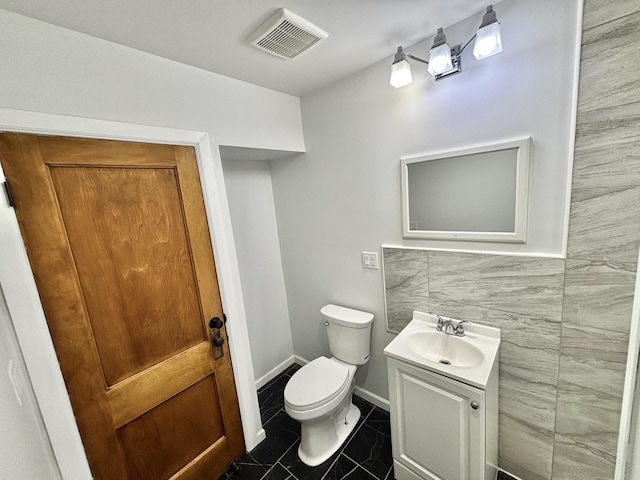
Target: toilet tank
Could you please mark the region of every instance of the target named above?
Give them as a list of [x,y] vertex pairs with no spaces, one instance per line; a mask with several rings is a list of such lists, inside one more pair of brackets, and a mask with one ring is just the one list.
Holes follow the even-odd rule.
[[367,363],[369,359],[371,328],[374,316],[373,314],[336,305],[330,304],[321,308],[321,313],[328,323],[327,330],[330,350],[333,356],[349,364],[360,365]]

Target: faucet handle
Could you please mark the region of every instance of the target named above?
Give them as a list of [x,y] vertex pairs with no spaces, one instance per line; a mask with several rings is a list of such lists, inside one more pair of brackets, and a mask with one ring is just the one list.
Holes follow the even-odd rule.
[[436,329],[438,332],[442,332],[443,330],[444,324],[445,322],[441,316],[437,315],[437,324]]
[[466,324],[470,324],[474,323],[466,320],[460,320],[455,327],[454,332],[456,336],[465,336],[465,333],[463,324],[468,323]]

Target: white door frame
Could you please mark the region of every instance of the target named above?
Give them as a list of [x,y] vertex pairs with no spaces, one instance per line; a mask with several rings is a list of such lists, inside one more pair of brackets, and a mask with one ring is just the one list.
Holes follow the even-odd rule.
[[[21,111],[0,108],[0,131],[130,141],[194,146],[214,253],[221,297],[228,320],[227,326],[234,374],[247,450],[253,449],[265,436],[260,417],[238,266],[218,144],[206,133],[50,114]],[[3,197],[0,201],[0,279],[5,289],[6,300],[51,445],[64,480],[92,478],[46,321],[15,215]],[[6,178],[0,166],[0,183]]]
[[[615,480],[623,480],[629,478],[626,474],[627,461],[631,461],[632,471],[637,472],[640,467],[640,429],[636,430],[635,438],[630,438],[632,427],[632,421],[638,422],[637,416],[640,412],[633,412],[635,396],[640,395],[640,391],[636,390],[638,371],[638,362],[640,354],[640,269],[636,273],[636,280],[632,313],[626,369],[623,395],[616,461]],[[638,259],[640,263],[640,252]]]

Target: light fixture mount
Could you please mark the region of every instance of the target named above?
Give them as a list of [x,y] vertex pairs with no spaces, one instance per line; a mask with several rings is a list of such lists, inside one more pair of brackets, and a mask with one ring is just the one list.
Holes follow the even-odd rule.
[[399,46],[393,60],[390,84],[398,89],[413,82],[408,59],[427,64],[429,73],[433,75],[436,81],[461,72],[461,56],[465,49],[475,40],[473,55],[479,60],[483,59],[501,52],[502,48],[500,25],[492,5],[489,5],[483,15],[480,26],[477,31],[463,46],[457,45],[451,49],[448,44],[443,28],[438,28],[429,54],[429,60],[424,60],[405,51],[402,46]]

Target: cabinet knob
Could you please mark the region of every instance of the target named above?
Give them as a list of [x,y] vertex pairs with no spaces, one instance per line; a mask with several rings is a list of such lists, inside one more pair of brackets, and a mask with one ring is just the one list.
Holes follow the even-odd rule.
[[472,409],[477,410],[479,408],[479,404],[475,401],[472,401],[471,404],[470,403]]

